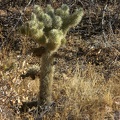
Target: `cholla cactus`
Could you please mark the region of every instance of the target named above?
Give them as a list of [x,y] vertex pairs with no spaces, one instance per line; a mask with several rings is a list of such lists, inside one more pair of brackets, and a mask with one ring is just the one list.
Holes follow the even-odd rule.
[[33,38],[36,42],[45,47],[45,52],[42,56],[42,61],[40,77],[40,84],[39,103],[41,105],[47,103],[47,104],[51,102],[51,95],[53,78],[54,70],[53,61],[54,59],[53,54],[58,50],[60,46],[66,43],[66,41],[65,37],[70,28],[75,26],[80,22],[82,18],[84,13],[82,8],[78,9],[75,13],[71,14],[70,14],[68,5],[63,4],[60,8],[56,9],[53,9],[51,5],[47,5],[47,6],[44,11],[39,5],[35,5],[34,8],[33,12],[31,16],[31,20],[29,21],[21,28],[22,32],[23,33]]

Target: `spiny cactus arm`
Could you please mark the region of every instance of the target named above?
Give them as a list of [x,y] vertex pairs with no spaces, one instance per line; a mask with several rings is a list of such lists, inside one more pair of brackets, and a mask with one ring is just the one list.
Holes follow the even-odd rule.
[[38,19],[39,22],[43,22],[45,28],[46,27],[52,27],[52,19],[48,14],[44,13],[41,18],[41,19],[42,20]]
[[65,4],[64,3],[61,7],[61,8],[56,9],[55,14],[61,17],[63,20],[69,16],[69,11],[70,11],[68,6]]
[[52,25],[53,29],[60,29],[63,23],[62,18],[61,17],[56,15],[57,16],[54,16],[53,20],[53,24]]
[[64,32],[66,34],[70,28],[71,28],[77,25],[81,20],[84,14],[83,10],[81,7],[80,9],[76,11],[76,12],[71,15],[70,15],[66,18],[65,19],[61,28],[63,30],[63,34]]
[[48,35],[49,39],[49,40],[47,44],[47,49],[51,51],[55,51],[58,50],[59,46],[60,48],[61,42],[61,41],[64,37],[64,35],[62,31],[57,29],[51,29],[53,30],[49,31],[49,37]]
[[49,4],[48,4],[45,10],[46,13],[51,16],[52,19],[54,16],[55,16],[53,7]]
[[[62,25],[62,21],[61,17],[55,14],[55,11],[52,6],[48,4],[45,10],[45,12],[52,20],[51,19],[50,24],[52,22],[51,26],[48,27],[53,27],[50,29],[59,29]],[[49,22],[46,23],[49,24]]]
[[33,13],[38,17],[36,18],[41,18],[44,12],[42,8],[38,5],[34,5]]
[[67,14],[69,14],[70,10],[68,5],[64,4],[61,6],[61,9]]
[[33,38],[36,42],[42,45],[45,45],[46,44],[48,40],[44,33],[43,28],[44,30],[44,26],[45,27],[43,22],[39,21],[38,20],[35,16],[36,16],[34,13],[31,15],[32,19],[26,23],[21,27],[20,28],[20,33],[21,33],[28,36]]

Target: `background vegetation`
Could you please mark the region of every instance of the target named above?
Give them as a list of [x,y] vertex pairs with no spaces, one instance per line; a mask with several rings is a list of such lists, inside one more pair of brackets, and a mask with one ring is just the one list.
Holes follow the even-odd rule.
[[[82,1],[76,0],[35,0],[0,0],[0,120],[36,120],[40,119],[47,120],[120,120],[120,86],[119,88],[120,81],[120,14],[119,7],[120,9],[120,4],[119,0],[100,0],[80,0]],[[75,9],[81,7],[85,10],[85,14],[81,23],[70,31],[67,35],[67,44],[59,49],[58,56],[54,62],[56,66],[53,88],[53,103],[50,107],[46,109],[39,115],[38,112],[39,112],[37,107],[28,108],[25,112],[21,107],[25,102],[32,101],[36,101],[38,93],[39,85],[39,81],[37,77],[33,80],[29,77],[22,79],[21,76],[24,73],[31,67],[36,67],[39,63],[39,59],[31,54],[31,49],[38,45],[30,38],[24,36],[17,33],[17,28],[30,19],[30,15],[34,4],[38,4],[45,8],[47,3],[50,3],[54,8],[58,8],[63,2],[69,5],[71,9],[71,13],[73,13]]]

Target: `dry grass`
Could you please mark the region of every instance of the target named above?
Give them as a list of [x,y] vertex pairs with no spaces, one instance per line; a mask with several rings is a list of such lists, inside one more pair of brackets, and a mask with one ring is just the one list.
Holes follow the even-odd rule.
[[[120,97],[119,80],[118,75],[111,77],[111,78],[107,83],[105,80],[103,75],[101,75],[95,70],[95,66],[90,64],[83,66],[78,63],[77,62],[75,71],[73,77],[69,77],[66,73],[62,73],[63,77],[63,79],[59,79],[54,81],[53,88],[53,101],[55,101],[56,105],[56,106],[47,113],[43,115],[43,120],[61,120],[59,119],[66,120],[105,120],[114,120],[114,112],[119,110],[120,104]],[[30,112],[22,114],[19,113],[19,110],[15,110],[18,112],[16,114],[13,109],[17,109],[17,106],[21,105],[23,101],[28,101],[35,100],[37,99],[38,87],[39,83],[38,79],[34,80],[27,78],[23,80],[20,78],[20,74],[24,72],[28,65],[29,68],[28,62],[27,64],[26,60],[30,61],[31,56],[25,59],[21,58],[21,60],[17,61],[17,59],[14,54],[10,56],[9,57],[5,55],[4,56],[1,60],[1,70],[2,70],[0,74],[1,80],[0,78],[1,88],[1,100],[2,104],[0,106],[1,113],[1,117],[0,119],[5,119],[3,118],[10,119],[11,117],[11,120],[14,118],[17,120],[23,120],[27,119],[32,120],[37,116],[37,112],[35,112],[38,108],[34,108],[32,113],[30,115]],[[14,106],[11,110],[11,103]]]
[[[113,103],[115,103],[114,98],[117,96],[114,96],[114,92],[116,93],[120,93],[120,90],[118,89],[116,89],[116,87],[118,88],[118,83],[115,83],[117,82],[111,80],[107,83],[105,83],[104,78],[97,73],[95,71],[93,66],[89,65],[87,67],[84,71],[79,68],[81,68],[79,64],[77,67],[77,70],[73,78],[69,78],[62,81],[60,81],[59,85],[58,83],[54,93],[56,97],[56,95],[58,96],[58,97],[63,95],[64,96],[66,97],[66,100],[63,106],[64,106],[64,109],[59,113],[60,118],[62,116],[63,118],[61,119],[75,119],[82,120],[88,117],[88,119],[95,120],[102,120],[104,119],[106,115],[108,115],[112,117],[113,113],[112,113],[115,109],[113,111]],[[57,95],[56,92],[57,91],[58,93]],[[61,93],[62,95],[59,94]]]

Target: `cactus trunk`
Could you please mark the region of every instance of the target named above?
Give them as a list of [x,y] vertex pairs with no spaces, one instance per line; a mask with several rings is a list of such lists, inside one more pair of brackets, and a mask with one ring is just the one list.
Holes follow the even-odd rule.
[[46,51],[46,52],[42,57],[41,71],[40,76],[40,86],[39,90],[40,88],[38,102],[39,105],[43,105],[47,104],[47,105],[51,103],[52,91],[53,78],[54,70],[53,61],[54,59],[51,53],[51,52]]

